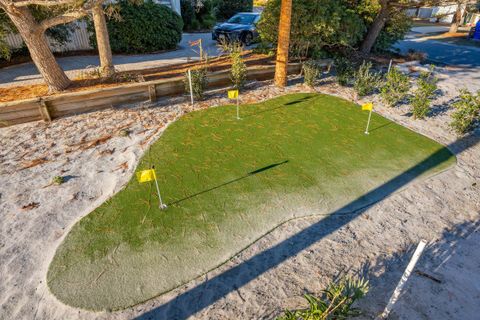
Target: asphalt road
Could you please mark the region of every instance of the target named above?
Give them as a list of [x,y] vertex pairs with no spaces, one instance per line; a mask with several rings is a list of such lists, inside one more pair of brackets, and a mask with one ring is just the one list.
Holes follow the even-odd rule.
[[464,46],[456,45],[434,40],[424,39],[418,33],[411,33],[403,40],[395,44],[394,47],[399,49],[402,53],[406,53],[410,49],[426,52],[429,60],[436,63],[440,63],[465,67],[477,68],[480,67],[480,48],[469,46]]

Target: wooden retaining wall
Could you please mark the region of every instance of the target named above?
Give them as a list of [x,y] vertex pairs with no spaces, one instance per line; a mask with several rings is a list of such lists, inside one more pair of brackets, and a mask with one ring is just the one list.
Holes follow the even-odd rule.
[[[158,98],[177,95],[185,92],[183,76],[173,78],[130,84],[109,88],[103,88],[87,91],[60,94],[52,96],[10,102],[0,103],[0,127],[41,120],[48,122],[60,117],[103,109],[122,104],[146,101],[154,101]],[[254,66],[247,68],[247,80],[264,80],[273,79],[276,66]],[[225,87],[231,85],[229,69],[208,74],[208,85],[209,89]],[[301,64],[290,64],[288,68],[289,74],[299,73],[301,69]]]

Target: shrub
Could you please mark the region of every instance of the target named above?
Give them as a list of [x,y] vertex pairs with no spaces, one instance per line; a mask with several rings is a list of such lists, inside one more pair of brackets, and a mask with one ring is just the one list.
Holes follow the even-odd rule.
[[470,131],[480,120],[480,89],[475,95],[470,92],[464,88],[461,92],[459,101],[455,102],[453,105],[456,109],[452,115],[452,121],[450,125],[456,133],[460,134],[464,134]]
[[239,89],[243,87],[247,78],[247,71],[245,62],[243,61],[242,54],[243,47],[241,43],[235,42],[237,43],[231,44],[230,56],[232,60],[231,73],[230,77],[233,84],[236,89]]
[[355,77],[354,88],[359,96],[365,96],[370,94],[374,92],[376,88],[380,85],[381,81],[380,75],[375,73],[371,71],[372,63],[364,61],[357,71],[355,73]]
[[[352,9],[351,5],[352,1],[340,0],[320,0],[316,1],[308,0],[293,0],[292,23],[290,45],[290,52],[293,57],[298,57],[305,56],[319,58],[327,52],[333,52],[345,50],[350,50],[354,47],[361,41],[366,30],[366,26],[362,18]],[[268,1],[258,24],[258,27],[262,40],[272,43],[275,47],[277,42],[281,0],[272,0]]]
[[[192,70],[191,69],[192,87],[193,95],[196,100],[202,100],[204,97],[204,93],[207,87],[208,82],[207,79],[207,69],[204,67],[196,69]],[[184,81],[185,87],[185,91],[190,95],[190,87],[188,73],[186,71]]]
[[411,102],[412,106],[412,112],[415,119],[424,119],[427,115],[430,109],[431,103],[434,97],[435,93],[437,89],[437,79],[434,75],[434,70],[433,65],[429,71],[422,71],[417,82],[417,88],[414,93],[414,95]]
[[306,62],[303,65],[304,79],[304,83],[310,87],[314,87],[316,79],[319,77],[320,73],[320,69],[316,62],[311,60]]
[[[119,7],[120,19],[114,15],[108,18],[107,23],[111,47],[113,52],[122,53],[143,53],[169,49],[174,49],[181,39],[183,24],[181,17],[166,6],[155,3],[151,0],[133,2],[128,0],[120,0],[114,5]],[[92,46],[96,47],[96,41],[94,35],[89,38]]]
[[251,12],[253,9],[253,0],[217,0],[217,5],[215,10],[216,18],[222,21],[228,19],[238,12]]
[[340,85],[345,86],[349,84],[354,77],[354,69],[352,63],[347,59],[343,57],[337,57],[334,62],[335,67],[337,76],[337,81]]
[[53,178],[51,183],[55,185],[60,185],[64,183],[65,182],[65,178],[62,176],[56,176]]
[[410,89],[410,83],[408,75],[402,73],[397,67],[393,67],[390,71],[386,76],[386,81],[380,91],[380,95],[387,106],[392,107],[406,98]]
[[368,281],[362,279],[346,278],[336,282],[332,282],[322,293],[320,299],[310,295],[305,295],[305,299],[308,301],[309,307],[308,309],[292,311],[286,310],[284,316],[277,318],[277,320],[315,320],[338,319],[346,319],[350,317],[358,316],[360,313],[358,309],[352,308],[353,303],[359,299],[363,298],[367,293],[369,289]]
[[197,1],[195,0],[181,0],[181,7],[182,17],[184,25],[183,30],[186,31],[194,31],[210,29],[215,25],[216,20],[214,14],[214,4],[212,0]]

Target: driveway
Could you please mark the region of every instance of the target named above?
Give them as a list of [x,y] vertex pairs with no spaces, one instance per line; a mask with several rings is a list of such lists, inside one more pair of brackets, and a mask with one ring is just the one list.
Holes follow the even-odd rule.
[[[185,62],[194,59],[198,59],[199,54],[193,50],[198,51],[198,47],[191,48],[188,42],[196,40],[202,39],[203,47],[210,57],[220,54],[215,43],[211,38],[210,33],[198,33],[190,34],[184,33],[177,50],[166,52],[153,54],[133,55],[114,55],[113,60],[116,70],[123,71],[145,69],[158,67]],[[32,62],[12,66],[1,69],[0,74],[0,87],[43,83],[43,79]],[[57,60],[70,78],[74,78],[82,73],[99,65],[99,61],[98,56],[74,56],[58,58]]]
[[411,49],[418,51],[426,52],[430,61],[437,63],[441,63],[451,65],[455,65],[463,67],[474,68],[480,67],[480,48],[477,48],[469,46],[462,46],[424,38],[418,36],[418,33],[412,32],[403,40],[396,43],[394,47],[399,49],[403,53],[407,53]]

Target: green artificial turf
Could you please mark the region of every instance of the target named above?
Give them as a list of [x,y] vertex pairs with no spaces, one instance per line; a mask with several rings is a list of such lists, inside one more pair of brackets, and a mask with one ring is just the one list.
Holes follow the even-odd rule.
[[[139,184],[134,178],[118,193],[76,224],[58,249],[48,271],[48,284],[53,294],[68,305],[95,310],[112,310],[125,308],[172,289],[216,267],[282,222],[295,217],[327,214],[357,199],[360,207],[386,196],[376,192],[370,197],[365,194],[435,154],[426,164],[435,164],[425,174],[432,174],[456,162],[454,156],[439,144],[375,114],[372,119],[370,136],[364,134],[368,114],[353,103],[332,96],[294,93],[262,103],[241,106],[241,120],[236,120],[235,106],[226,106],[189,113],[171,125],[140,161],[137,171],[155,166],[164,201],[170,206],[164,211],[159,210],[155,187],[152,183]],[[425,169],[416,168],[409,175]]]

